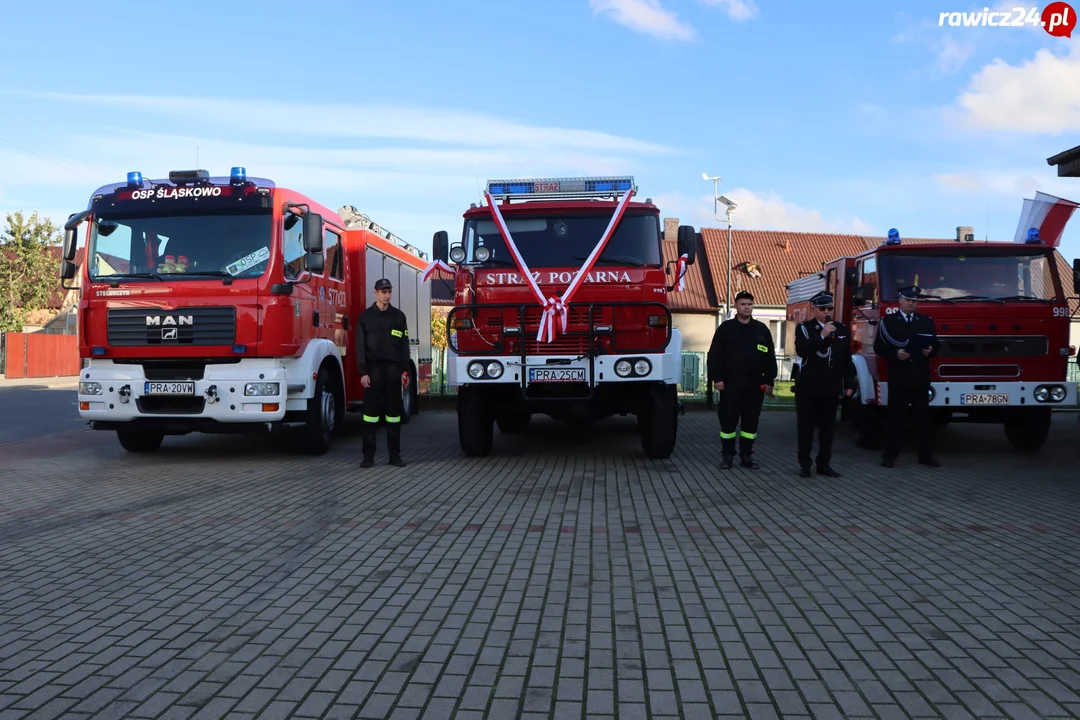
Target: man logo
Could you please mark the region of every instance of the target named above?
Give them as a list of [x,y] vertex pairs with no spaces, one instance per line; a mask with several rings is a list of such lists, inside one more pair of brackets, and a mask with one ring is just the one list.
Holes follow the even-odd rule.
[[162,340],[178,340],[178,328],[162,328],[161,332],[162,334]]
[[147,315],[146,318],[146,326],[164,327],[193,326],[193,316],[189,315],[167,316],[154,315],[156,316]]

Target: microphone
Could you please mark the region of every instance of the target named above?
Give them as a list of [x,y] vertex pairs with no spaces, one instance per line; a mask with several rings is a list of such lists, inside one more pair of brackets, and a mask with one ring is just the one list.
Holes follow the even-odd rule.
[[832,320],[831,315],[826,314],[825,319],[826,324],[832,322]]

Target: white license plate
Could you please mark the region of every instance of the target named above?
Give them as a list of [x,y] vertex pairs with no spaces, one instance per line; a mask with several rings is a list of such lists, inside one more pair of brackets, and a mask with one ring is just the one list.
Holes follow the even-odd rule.
[[147,381],[144,386],[144,395],[195,395],[195,386],[194,382],[153,382]]
[[530,368],[529,375],[529,382],[584,382],[586,379],[586,372],[584,368]]
[[976,394],[969,393],[961,395],[961,405],[1008,405],[1010,401],[1010,394]]

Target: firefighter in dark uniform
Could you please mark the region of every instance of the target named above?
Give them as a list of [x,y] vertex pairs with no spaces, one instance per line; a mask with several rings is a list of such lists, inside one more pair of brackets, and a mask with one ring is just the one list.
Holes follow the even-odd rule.
[[764,394],[772,394],[773,384],[778,372],[772,335],[767,325],[752,318],[753,297],[749,292],[741,291],[735,297],[736,316],[724,322],[716,329],[707,358],[708,376],[719,393],[718,413],[721,427],[722,469],[732,468],[736,444],[736,428],[739,428],[739,453],[742,467],[757,469],[758,465],[752,456]]
[[795,328],[795,350],[801,361],[795,388],[795,397],[798,440],[797,456],[801,477],[811,477],[811,454],[815,427],[818,431],[817,473],[829,477],[841,476],[831,467],[831,452],[838,404],[841,393],[850,398],[856,386],[856,373],[851,357],[850,331],[846,326],[831,319],[835,301],[832,294],[822,291],[811,299],[814,318],[800,323]]
[[356,360],[363,387],[363,460],[360,467],[373,467],[376,448],[376,432],[378,423],[384,418],[387,425],[387,442],[390,464],[400,467],[406,465],[400,456],[401,416],[403,411],[402,390],[408,383],[408,371],[410,356],[407,319],[404,313],[390,304],[393,289],[390,280],[383,278],[375,282],[376,301],[359,315],[356,330]]
[[919,463],[937,468],[941,464],[932,456],[929,392],[931,385],[930,359],[940,347],[933,318],[916,312],[920,289],[916,285],[899,289],[899,311],[887,315],[879,321],[874,344],[875,354],[887,359],[887,422],[883,453],[882,467],[893,467],[901,449],[904,418],[907,407],[911,405],[914,421],[918,429]]

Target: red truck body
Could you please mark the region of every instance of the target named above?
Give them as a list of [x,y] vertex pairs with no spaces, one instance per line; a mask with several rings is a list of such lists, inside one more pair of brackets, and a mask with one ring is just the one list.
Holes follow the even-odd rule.
[[859,388],[842,412],[854,422],[856,442],[862,447],[879,447],[888,397],[888,369],[886,360],[875,355],[874,342],[880,317],[899,310],[897,289],[917,284],[922,292],[917,311],[933,317],[941,348],[931,360],[930,406],[935,423],[964,422],[1003,424],[1009,441],[1019,449],[1038,449],[1048,436],[1052,408],[1076,404],[1077,384],[1068,380],[1070,313],[1053,248],[1036,243],[894,243],[883,244],[853,257],[839,258],[825,264],[822,271],[788,285],[788,320],[797,323],[809,318],[809,298],[825,288],[834,294],[836,318],[850,327]]
[[[535,412],[580,425],[616,414],[635,414],[646,453],[654,457],[668,457],[676,440],[682,340],[672,323],[668,299],[679,270],[663,260],[660,212],[651,201],[628,201],[633,178],[571,178],[488,182],[488,203],[496,201],[507,232],[544,298],[562,297],[580,270],[587,274],[568,302],[565,331],[559,318],[554,320],[554,338],[539,337],[544,307],[524,277],[490,204],[472,207],[465,212],[461,242],[449,249],[446,233],[436,233],[434,256],[455,263],[455,305],[448,316],[449,382],[458,387],[459,440],[467,456],[489,453],[495,424],[504,432],[521,432]],[[695,234],[692,227],[680,228],[680,251],[685,265],[694,263]],[[587,262],[610,227],[610,239],[590,269]]]
[[[80,273],[79,334],[80,356],[88,361],[80,374],[79,411],[94,429],[116,431],[123,446],[132,451],[156,450],[164,436],[199,432],[246,432],[289,430],[305,451],[326,452],[346,410],[359,410],[364,396],[353,357],[356,319],[369,303],[375,279],[388,276],[395,285],[394,304],[405,310],[415,335],[411,383],[403,391],[409,416],[418,410],[418,375],[430,375],[430,289],[418,281],[425,258],[364,218],[352,223],[304,195],[234,168],[230,177],[209,177],[205,170],[172,172],[168,179],[146,180],[131,172],[128,182],[104,186],[93,193],[88,209],[71,217],[66,226],[61,275],[65,282]],[[86,230],[86,262],[78,269],[74,262],[79,227]]]

